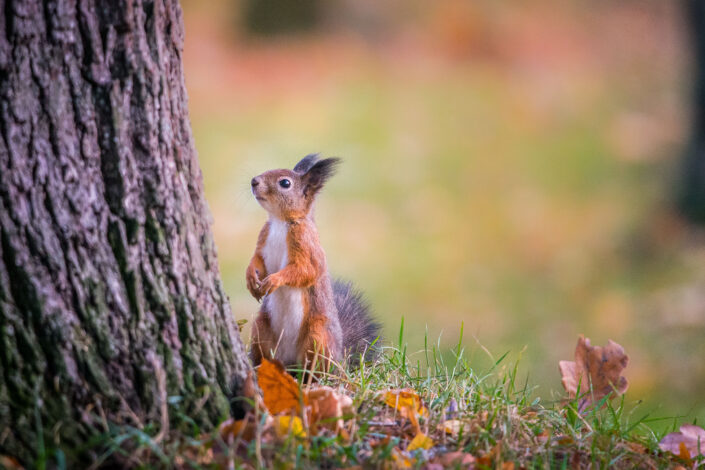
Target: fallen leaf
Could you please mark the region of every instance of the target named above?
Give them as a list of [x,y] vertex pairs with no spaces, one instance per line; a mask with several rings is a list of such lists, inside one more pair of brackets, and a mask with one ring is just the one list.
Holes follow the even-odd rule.
[[229,419],[222,423],[219,428],[220,435],[224,442],[230,442],[234,438],[241,437],[246,440],[251,440],[253,436],[249,433],[245,437],[245,432],[249,419],[248,418],[240,420]]
[[492,464],[492,456],[491,454],[488,454],[481,456],[475,460],[481,468],[495,468]]
[[429,463],[428,463],[423,467],[424,469],[425,470],[445,470],[445,467],[441,464],[433,462]]
[[385,403],[389,406],[398,410],[403,415],[408,415],[411,411],[418,413],[422,406],[420,397],[418,395],[413,389],[402,389],[398,390],[388,390],[384,395]]
[[640,454],[644,454],[647,453],[648,449],[643,445],[635,442],[627,442],[626,445],[632,452]]
[[306,438],[306,433],[304,429],[302,420],[297,416],[288,416],[278,416],[275,421],[275,432],[280,439],[284,439],[290,435],[292,435],[298,438]]
[[317,386],[306,391],[305,396],[308,406],[307,408],[310,425],[314,427],[321,424],[337,431],[343,430],[343,415],[352,413],[352,399],[344,394],[336,392],[333,388],[326,386]]
[[380,439],[373,439],[375,438],[370,439],[369,443],[372,448],[375,448],[381,446],[385,446],[389,444],[390,440],[391,439],[389,435],[386,435],[384,438]]
[[448,434],[455,436],[459,434],[461,430],[465,428],[465,424],[462,420],[453,419],[451,420],[447,420],[440,424],[438,428]]
[[392,451],[392,459],[394,464],[394,468],[401,469],[405,469],[412,468],[416,462],[416,460],[405,455],[395,447]]
[[705,431],[701,427],[689,424],[683,424],[678,432],[673,432],[668,434],[660,441],[659,446],[661,450],[670,452],[685,460],[688,460],[699,455],[705,456]]
[[387,405],[397,410],[401,416],[411,421],[415,429],[420,433],[420,427],[418,421],[418,416],[428,416],[428,410],[423,406],[420,398],[416,392],[412,389],[401,389],[399,390],[390,390],[384,393],[384,400]]
[[502,466],[502,470],[514,470],[515,466],[514,462],[503,462]]
[[575,361],[559,361],[559,368],[562,378],[562,384],[572,399],[584,392],[591,391],[581,398],[578,407],[580,412],[614,391],[618,395],[624,394],[628,387],[628,380],[620,374],[628,363],[628,357],[620,345],[610,340],[606,347],[592,346],[590,340],[581,335],[578,341],[575,352]]
[[301,405],[305,400],[297,383],[292,376],[287,373],[283,365],[278,361],[270,361],[264,358],[257,372],[258,382],[262,391],[264,403],[269,412],[274,415],[285,412],[295,411],[299,415],[301,411]]
[[476,461],[475,457],[471,454],[458,451],[454,452],[450,452],[445,454],[440,457],[440,463],[445,467],[465,469],[473,468]]
[[434,441],[423,433],[419,432],[412,440],[407,447],[406,451],[411,451],[419,449],[423,449],[427,450],[434,446]]

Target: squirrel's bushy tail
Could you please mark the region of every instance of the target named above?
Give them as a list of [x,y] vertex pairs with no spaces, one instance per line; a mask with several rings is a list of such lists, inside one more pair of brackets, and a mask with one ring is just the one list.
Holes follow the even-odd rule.
[[356,289],[351,282],[340,280],[333,280],[333,286],[334,298],[338,313],[340,325],[343,333],[343,346],[349,359],[352,364],[357,364],[362,353],[366,360],[374,357],[378,348],[378,338],[380,334],[381,325],[372,318],[369,305],[365,300],[361,292]]

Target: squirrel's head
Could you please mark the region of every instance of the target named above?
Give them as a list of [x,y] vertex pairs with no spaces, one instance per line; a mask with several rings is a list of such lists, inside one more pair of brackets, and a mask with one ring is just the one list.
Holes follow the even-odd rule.
[[334,173],[341,159],[335,158],[328,158],[319,160],[317,154],[311,154],[302,159],[292,170],[284,169],[271,170],[255,177],[251,181],[252,192],[259,204],[273,216],[283,220],[293,220],[305,217],[310,211],[316,196],[323,187],[325,183]]

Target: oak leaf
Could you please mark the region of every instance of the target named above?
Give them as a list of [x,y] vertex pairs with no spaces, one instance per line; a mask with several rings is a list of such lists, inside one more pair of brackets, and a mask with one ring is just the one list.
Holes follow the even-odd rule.
[[302,393],[297,383],[292,376],[287,373],[281,362],[263,359],[257,372],[258,382],[262,391],[264,403],[269,412],[274,415],[286,412],[294,412],[300,415],[302,402],[305,406],[305,397]]
[[670,452],[685,460],[689,460],[699,455],[705,456],[705,430],[698,426],[687,424],[683,424],[678,432],[673,432],[668,434],[660,441],[659,446],[662,450]]
[[618,395],[624,394],[628,387],[628,380],[620,374],[627,365],[629,360],[621,345],[609,340],[606,347],[592,346],[589,339],[580,335],[575,351],[575,361],[559,361],[559,368],[562,378],[562,383],[571,398],[580,397],[578,408],[581,412],[590,405],[599,401],[614,391]]

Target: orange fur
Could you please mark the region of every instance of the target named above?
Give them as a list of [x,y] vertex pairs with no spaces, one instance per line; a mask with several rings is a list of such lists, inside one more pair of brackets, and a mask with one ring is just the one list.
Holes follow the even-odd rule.
[[326,318],[322,316],[313,314],[310,313],[305,319],[299,336],[297,362],[303,364],[305,369],[329,371],[330,367],[330,359],[332,359],[331,343],[332,343],[327,326]]

